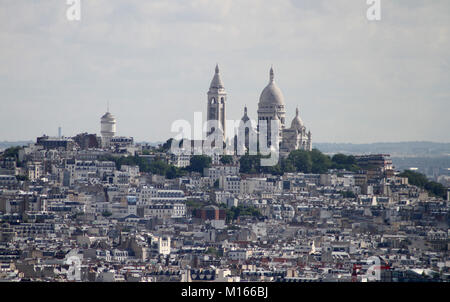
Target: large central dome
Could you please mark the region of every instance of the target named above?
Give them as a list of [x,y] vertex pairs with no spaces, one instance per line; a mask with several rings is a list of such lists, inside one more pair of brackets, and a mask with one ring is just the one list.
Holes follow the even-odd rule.
[[274,75],[273,68],[271,68],[270,73],[270,80],[269,84],[265,87],[261,94],[260,99],[260,104],[269,105],[285,105],[284,98],[282,93],[278,86],[274,83]]

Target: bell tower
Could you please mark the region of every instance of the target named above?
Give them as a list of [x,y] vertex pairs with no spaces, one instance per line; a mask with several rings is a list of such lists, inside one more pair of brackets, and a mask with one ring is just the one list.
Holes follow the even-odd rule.
[[[227,94],[220,76],[220,72],[218,64],[216,65],[215,72],[214,76],[211,82],[209,90],[207,94],[207,121],[217,121],[219,126],[223,132],[224,142],[226,138],[225,128],[226,130],[226,108]],[[212,128],[208,130],[207,136],[211,134],[216,130]]]

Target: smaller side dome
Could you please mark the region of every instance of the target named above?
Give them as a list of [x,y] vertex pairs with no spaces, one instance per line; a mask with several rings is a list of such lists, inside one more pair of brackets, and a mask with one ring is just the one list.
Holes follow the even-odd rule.
[[300,109],[296,108],[296,115],[294,119],[292,121],[291,125],[291,129],[295,129],[299,131],[301,131],[302,130],[304,126],[303,122],[299,116],[299,110]]

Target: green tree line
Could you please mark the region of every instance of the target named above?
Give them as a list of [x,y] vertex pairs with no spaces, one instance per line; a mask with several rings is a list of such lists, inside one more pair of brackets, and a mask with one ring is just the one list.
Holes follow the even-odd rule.
[[173,165],[169,164],[163,160],[158,158],[154,160],[150,161],[147,159],[138,155],[133,156],[123,156],[119,157],[109,156],[103,156],[98,160],[105,161],[110,161],[115,162],[116,168],[120,170],[123,165],[139,166],[140,172],[150,173],[164,176],[169,179],[172,179],[180,177],[184,175],[188,172],[198,172],[203,175],[204,168],[207,168],[211,166],[212,161],[211,157],[203,155],[197,155],[193,156],[190,160],[190,165],[185,168],[178,168]]
[[342,154],[337,154],[332,157],[324,154],[316,149],[311,150],[313,151],[296,150],[291,152],[287,158],[280,159],[279,163],[277,165],[269,167],[263,167],[260,165],[261,155],[245,155],[240,158],[240,172],[249,174],[260,173],[267,173],[277,175],[281,175],[285,173],[297,172],[322,174],[326,173],[329,169],[343,169],[355,172],[361,169],[357,164],[354,156],[349,156]]
[[431,194],[435,196],[444,198],[444,200],[447,196],[447,188],[445,187],[441,184],[433,181],[429,181],[427,177],[424,174],[409,170],[406,170],[399,175],[399,176],[408,178],[409,185],[410,184],[422,188],[426,190]]

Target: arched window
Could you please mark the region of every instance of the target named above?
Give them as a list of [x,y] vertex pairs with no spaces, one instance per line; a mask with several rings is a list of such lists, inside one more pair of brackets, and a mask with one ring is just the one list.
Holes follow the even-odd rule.
[[213,98],[215,97],[211,98],[211,104],[215,104],[216,102],[215,98]]
[[221,100],[221,104],[224,104],[224,97],[222,97]]

